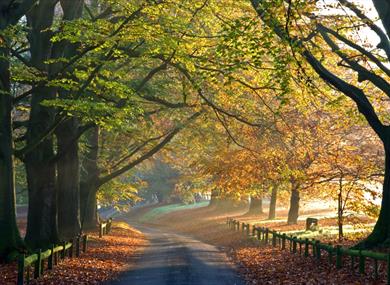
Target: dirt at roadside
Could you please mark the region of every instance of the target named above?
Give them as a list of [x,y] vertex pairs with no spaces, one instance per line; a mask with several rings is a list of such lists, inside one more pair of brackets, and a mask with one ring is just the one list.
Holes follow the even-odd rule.
[[200,240],[217,246],[224,250],[233,261],[237,264],[240,269],[240,273],[248,284],[318,284],[386,284],[385,280],[386,274],[386,264],[380,264],[380,279],[375,281],[372,277],[373,264],[367,264],[367,275],[363,276],[358,276],[358,262],[355,262],[355,274],[352,273],[350,261],[346,259],[344,269],[338,270],[333,265],[329,265],[327,257],[325,255],[320,262],[311,257],[308,258],[270,247],[260,247],[257,241],[250,240],[240,233],[234,232],[228,229],[225,223],[227,216],[240,216],[244,213],[244,209],[228,213],[222,210],[218,210],[208,207],[196,209],[174,212],[163,216],[153,222],[154,226],[158,226],[168,228],[171,230],[190,235]]
[[[143,234],[124,223],[116,222],[113,227],[109,235],[99,238],[97,232],[89,233],[89,240],[87,253],[82,253],[79,258],[67,258],[61,261],[53,270],[45,271],[43,276],[35,280],[31,280],[30,284],[36,284],[45,285],[50,284],[61,285],[100,284],[106,281],[115,279],[119,274],[135,261],[135,258],[147,244],[147,242]],[[17,269],[15,263],[6,265],[0,265],[0,285],[7,285],[16,284]]]

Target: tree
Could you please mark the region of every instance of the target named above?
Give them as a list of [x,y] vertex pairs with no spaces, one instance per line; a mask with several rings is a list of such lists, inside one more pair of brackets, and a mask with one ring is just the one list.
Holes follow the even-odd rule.
[[151,165],[139,174],[141,179],[146,182],[146,187],[142,190],[141,195],[144,195],[149,198],[153,196],[157,197],[158,202],[168,202],[171,195],[175,189],[175,185],[177,184],[179,175],[178,171],[174,169],[171,165],[163,161],[161,157],[157,158],[150,162]]
[[[376,106],[376,100],[382,96],[388,97],[390,93],[389,84],[386,78],[390,73],[382,61],[389,61],[390,51],[389,35],[390,31],[388,2],[372,0],[385,30],[383,30],[359,8],[348,0],[339,1],[343,8],[352,12],[354,24],[345,26],[347,32],[339,32],[343,21],[334,21],[334,17],[323,16],[319,13],[312,13],[313,17],[306,17],[310,24],[306,26],[301,26],[303,33],[292,35],[289,30],[298,25],[297,16],[301,11],[302,3],[297,2],[287,6],[289,12],[285,14],[288,18],[286,22],[282,15],[286,8],[282,3],[275,5],[268,1],[253,0],[251,2],[258,15],[269,28],[287,45],[311,66],[321,79],[332,86],[355,103],[357,109],[364,117],[382,142],[385,150],[385,176],[383,188],[382,206],[378,220],[371,235],[359,246],[368,248],[382,244],[387,246],[389,242],[390,226],[388,222],[390,218],[390,164],[389,155],[390,151],[389,130],[381,115],[381,108]],[[365,26],[381,40],[377,47],[377,52],[368,50],[360,39],[352,38],[358,26]],[[315,42],[320,42],[322,47],[330,48],[327,53],[340,60],[340,65],[336,68],[332,68],[321,60],[321,54],[315,46]],[[354,75],[356,80],[351,81],[349,78],[345,78],[345,74]],[[370,98],[368,91],[376,90],[374,98]],[[313,6],[303,5],[304,10],[313,10]],[[367,82],[368,90],[363,84]]]
[[[373,217],[377,217],[379,207],[375,204],[378,193],[373,186],[379,182],[379,179],[383,177],[381,166],[383,162],[381,161],[379,153],[378,145],[370,143],[369,137],[369,133],[359,128],[360,137],[359,135],[360,144],[355,143],[357,138],[353,138],[353,134],[357,131],[356,125],[350,132],[343,136],[336,137],[334,145],[328,149],[326,157],[328,166],[321,169],[326,175],[329,181],[326,186],[321,184],[326,191],[323,191],[324,198],[330,196],[337,201],[337,217],[339,236],[340,241],[344,238],[343,228],[346,212],[348,211],[357,213],[362,212],[366,215]],[[353,146],[359,144],[359,147]]]
[[32,8],[36,1],[31,1],[28,0],[16,3],[11,3],[14,1],[3,1],[0,4],[1,17],[0,18],[0,234],[0,260],[4,260],[8,253],[22,246],[22,243],[16,223],[15,202],[15,179],[14,174],[13,137],[12,113],[14,106],[11,91],[10,54],[9,46],[12,40],[12,29],[18,22],[21,17]]
[[277,182],[276,184],[275,181],[272,186],[270,204],[269,208],[269,212],[268,219],[271,220],[276,218],[276,204],[277,200],[278,186],[279,186]]

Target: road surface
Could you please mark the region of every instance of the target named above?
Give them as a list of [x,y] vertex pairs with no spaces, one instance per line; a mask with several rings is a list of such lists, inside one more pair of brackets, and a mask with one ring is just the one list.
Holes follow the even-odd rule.
[[240,280],[234,268],[227,259],[225,254],[221,252],[215,247],[185,236],[166,232],[158,229],[154,229],[143,227],[136,227],[146,235],[150,243],[141,256],[136,261],[135,265],[122,275],[118,280],[109,284],[118,285],[243,285],[244,282]]

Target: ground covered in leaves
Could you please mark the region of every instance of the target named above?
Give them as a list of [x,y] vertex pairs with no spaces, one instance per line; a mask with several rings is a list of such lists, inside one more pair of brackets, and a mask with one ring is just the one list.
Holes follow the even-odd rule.
[[[121,222],[115,222],[111,232],[102,238],[99,238],[97,232],[89,233],[88,249],[86,253],[82,253],[79,258],[68,258],[60,261],[58,266],[54,267],[54,269],[49,271],[45,271],[43,276],[38,279],[30,281],[30,284],[38,284],[43,285],[52,284],[61,285],[100,284],[106,281],[114,279],[131,264],[135,261],[135,257],[139,255],[143,247],[147,245],[144,235],[126,224]],[[16,264],[10,264],[6,265],[0,265],[0,284],[15,285],[17,272]]]
[[[243,234],[229,230],[225,224],[227,216],[245,219],[249,218],[241,215],[245,212],[239,209],[228,213],[222,209],[202,208],[171,213],[160,217],[154,224],[179,232],[191,235],[203,241],[217,246],[226,252],[239,269],[241,276],[246,280],[247,284],[358,284],[386,284],[386,264],[379,264],[380,275],[378,280],[372,277],[373,265],[367,261],[367,274],[363,276],[358,275],[358,262],[355,260],[353,270],[350,260],[345,259],[343,268],[339,270],[335,268],[333,257],[333,265],[329,264],[328,257],[324,254],[320,262],[313,257],[306,257],[288,252],[289,248],[282,250],[268,246],[260,246],[258,241],[248,238]],[[305,225],[301,224],[292,227],[281,224],[277,226],[277,230],[296,230],[303,229]],[[351,240],[344,240],[344,245],[350,244]],[[327,219],[326,224],[331,223]]]

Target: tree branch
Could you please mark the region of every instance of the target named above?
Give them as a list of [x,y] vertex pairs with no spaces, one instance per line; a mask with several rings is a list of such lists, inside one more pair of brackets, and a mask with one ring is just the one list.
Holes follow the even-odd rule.
[[[377,47],[384,50],[387,56],[390,61],[390,44],[388,36],[390,31],[390,23],[387,24],[387,31],[388,35],[368,17],[354,4],[347,0],[340,0],[338,1],[355,13],[355,15],[368,25],[369,28],[377,34],[380,39],[380,43]],[[386,27],[386,23],[383,22],[384,18],[381,17],[385,15],[386,11],[380,11],[383,10],[379,7],[383,5],[389,7],[389,4],[382,0],[373,0],[375,6],[380,16],[385,27]],[[389,11],[386,12],[389,13]]]
[[328,70],[311,52],[304,47],[301,41],[289,37],[277,20],[269,15],[262,5],[262,0],[250,0],[253,6],[257,12],[260,19],[274,31],[276,35],[291,46],[294,46],[300,49],[300,53],[324,81],[330,84],[350,98],[355,102],[360,113],[363,114],[369,124],[382,140],[385,140],[385,127],[379,119],[371,103],[367,98],[365,93],[359,88],[348,83]]
[[174,129],[159,143],[147,152],[125,166],[111,173],[104,177],[100,178],[97,184],[99,187],[117,177],[132,169],[134,167],[152,156],[159,151],[166,145],[183,129],[192,121],[201,115],[202,111],[194,113],[185,123],[179,125]]

